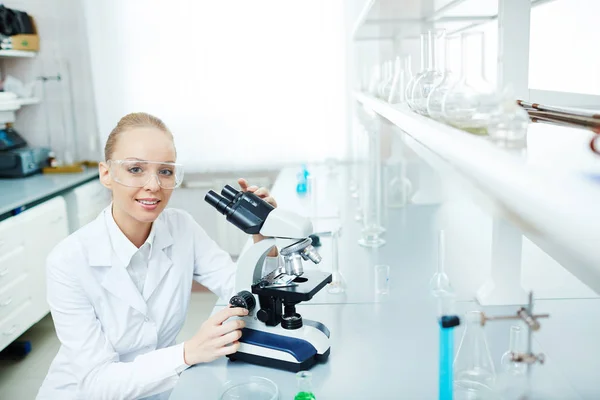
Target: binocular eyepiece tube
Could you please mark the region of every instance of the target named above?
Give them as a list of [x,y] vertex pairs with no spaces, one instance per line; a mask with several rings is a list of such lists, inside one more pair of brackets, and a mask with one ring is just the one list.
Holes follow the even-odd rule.
[[240,192],[235,189],[229,185],[225,185],[221,192],[221,195],[220,195],[212,190],[209,190],[205,197],[206,201],[220,212],[220,213],[225,215],[230,207],[230,203],[234,201],[235,198]]

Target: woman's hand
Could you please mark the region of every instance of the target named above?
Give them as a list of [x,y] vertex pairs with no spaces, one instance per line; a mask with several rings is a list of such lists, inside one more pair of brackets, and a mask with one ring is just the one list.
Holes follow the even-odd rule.
[[[242,191],[248,191],[253,193],[264,200],[268,203],[272,205],[273,207],[277,207],[277,204],[275,200],[270,194],[269,190],[265,187],[249,186],[247,181],[241,177],[238,181]],[[253,238],[254,244],[266,238],[260,234],[254,234]],[[273,248],[268,255],[270,257],[275,257],[278,255],[277,248]]]
[[240,344],[237,340],[242,336],[241,329],[245,327],[244,321],[240,319],[224,322],[229,318],[235,316],[247,316],[248,310],[243,308],[230,306],[216,313],[203,323],[201,327],[193,337],[184,343],[184,360],[187,365],[193,365],[213,361],[219,357],[235,353],[239,348]]

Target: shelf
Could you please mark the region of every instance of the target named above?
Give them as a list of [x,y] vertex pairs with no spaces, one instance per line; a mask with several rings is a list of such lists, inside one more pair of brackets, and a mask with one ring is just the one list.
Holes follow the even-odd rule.
[[585,130],[541,124],[530,124],[527,142],[527,150],[523,152],[510,151],[496,146],[484,137],[478,137],[416,114],[405,107],[396,108],[382,101],[361,93],[355,93],[355,98],[365,109],[373,111],[403,130],[408,138],[404,142],[443,176],[457,175],[475,189],[466,194],[474,194],[473,200],[499,216],[513,223],[530,239],[596,292],[600,293],[600,253],[597,249],[600,242],[600,158],[589,150],[589,142],[594,133]]
[[[418,0],[371,0],[366,2],[362,11],[356,23],[353,36],[355,40],[394,39],[398,37],[405,38],[417,37],[421,32],[426,31],[425,26],[444,28],[450,33],[456,33],[496,19],[498,15],[498,0],[436,0],[432,1]],[[554,0],[531,0],[532,7]]]
[[0,58],[31,58],[36,57],[38,53],[33,51],[13,50],[0,50]]

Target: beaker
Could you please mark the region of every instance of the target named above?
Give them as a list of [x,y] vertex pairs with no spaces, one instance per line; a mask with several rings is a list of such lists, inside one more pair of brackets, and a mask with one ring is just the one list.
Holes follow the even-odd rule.
[[484,328],[482,325],[482,313],[479,311],[471,311],[465,314],[465,327],[457,353],[454,362],[454,377],[455,389],[467,393],[471,393],[475,395],[479,393],[488,391],[493,387],[496,375],[494,366],[487,343]]
[[412,79],[411,60],[410,54],[405,56],[396,58],[395,67],[395,74],[390,94],[388,100],[389,104],[396,105],[406,102],[406,89],[408,82]]
[[435,297],[454,296],[454,291],[447,275],[445,272],[445,235],[444,230],[441,230],[438,235],[438,255],[437,270],[430,280],[430,292]]
[[340,270],[339,257],[339,244],[340,228],[333,230],[331,237],[332,247],[332,281],[329,285],[328,289],[328,293],[333,294],[339,294],[344,293],[346,286],[345,280]]
[[442,78],[432,90],[427,99],[427,114],[433,119],[444,122],[442,110],[442,106],[445,94],[458,82],[460,71],[460,66],[454,65],[450,65],[450,59],[449,55],[451,50],[460,46],[460,36],[454,36],[450,37],[446,37],[436,42],[436,61],[439,61],[442,74]]
[[389,294],[390,288],[390,269],[389,265],[384,264],[374,265],[375,281],[375,291],[376,295],[380,296],[384,296]]
[[517,325],[513,325],[510,329],[509,349],[502,355],[501,364],[503,371],[513,375],[525,374],[526,370],[526,364],[522,362],[516,362],[512,361],[513,354],[520,353],[524,351],[523,345],[524,341],[524,333],[522,328]]
[[457,83],[447,91],[442,102],[442,114],[445,122],[459,129],[478,135],[486,135],[489,122],[492,114],[498,106],[498,101],[492,86],[484,77],[484,34],[480,32],[470,32],[461,34],[461,73]]
[[491,116],[487,128],[490,139],[496,144],[503,147],[512,148],[518,148],[525,147],[528,128],[530,120],[529,115],[526,111],[517,104],[511,89],[507,88],[500,94],[498,94],[498,104]]
[[406,87],[406,92],[405,96],[408,106],[414,111],[414,106],[412,98],[413,89],[417,80],[427,71],[428,61],[428,33],[424,33],[420,35],[420,61],[421,63],[419,72],[412,76]]
[[298,391],[293,400],[316,400],[316,397],[313,392],[312,385],[312,373],[308,371],[301,371],[296,374],[297,382],[297,389]]
[[433,89],[442,79],[443,75],[440,62],[436,57],[435,47],[441,47],[437,42],[445,41],[445,29],[436,29],[429,31],[427,36],[428,40],[428,62],[426,71],[416,80],[412,89],[411,101],[413,106],[414,111],[422,115],[428,115],[427,110],[427,103],[428,97]]

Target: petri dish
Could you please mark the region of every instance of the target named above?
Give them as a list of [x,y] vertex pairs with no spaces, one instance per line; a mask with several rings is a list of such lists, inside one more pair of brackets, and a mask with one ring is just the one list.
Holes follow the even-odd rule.
[[277,385],[272,381],[263,377],[252,376],[248,377],[229,381],[224,384],[219,399],[222,400],[279,400],[279,391]]

